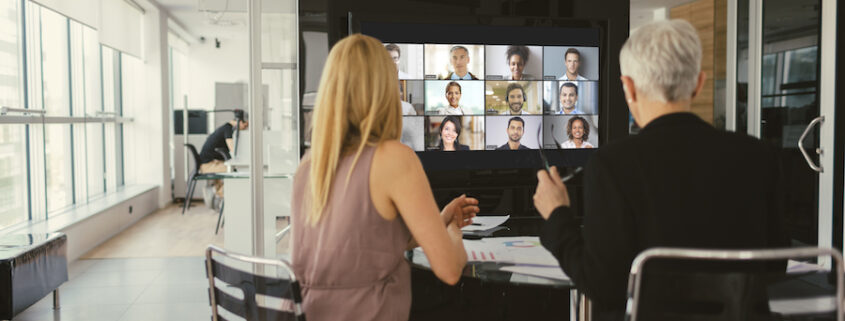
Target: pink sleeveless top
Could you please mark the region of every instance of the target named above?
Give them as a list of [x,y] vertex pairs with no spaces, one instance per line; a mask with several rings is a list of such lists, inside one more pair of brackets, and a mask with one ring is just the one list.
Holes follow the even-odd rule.
[[371,164],[376,147],[368,146],[362,152],[349,180],[348,186],[344,186],[355,154],[341,158],[330,192],[327,206],[316,226],[305,223],[310,206],[306,202],[309,191],[310,155],[305,156],[295,175],[292,208],[292,261],[295,274],[302,283],[305,315],[309,321],[332,320],[407,320],[409,316],[411,297],[409,265],[404,258],[404,251],[411,237],[410,233],[400,215],[390,222],[378,214],[370,197],[369,181]]

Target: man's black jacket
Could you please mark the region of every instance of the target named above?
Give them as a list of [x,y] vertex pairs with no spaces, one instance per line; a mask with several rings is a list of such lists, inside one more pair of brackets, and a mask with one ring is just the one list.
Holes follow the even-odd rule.
[[589,160],[584,173],[584,208],[583,229],[567,206],[557,208],[546,222],[541,235],[542,244],[554,255],[577,286],[593,300],[596,316],[603,314],[621,315],[625,305],[627,281],[632,259],[643,250],[658,246],[708,248],[759,248],[788,246],[788,240],[783,224],[782,187],[779,158],[775,149],[747,135],[718,131],[691,113],[676,113],[659,117],[651,122],[636,135],[601,147]]

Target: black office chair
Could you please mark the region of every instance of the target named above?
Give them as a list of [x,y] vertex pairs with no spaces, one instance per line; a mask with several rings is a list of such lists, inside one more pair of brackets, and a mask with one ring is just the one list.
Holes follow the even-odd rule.
[[[200,172],[200,157],[194,145],[190,144],[185,144],[191,153],[195,165],[188,178],[186,182],[186,191],[185,202],[183,205],[183,209],[182,213],[183,215],[190,206],[190,202],[194,193],[196,185],[196,181],[204,175],[214,175],[214,173],[202,174]],[[221,155],[224,160],[229,160],[229,155],[223,150],[219,148],[214,150]]]
[[[226,250],[210,245],[206,251],[206,271],[209,282],[209,296],[213,321],[229,319],[221,314],[221,310],[225,310],[227,315],[235,315],[248,321],[259,320],[290,320],[305,321],[300,286],[289,263],[281,259],[275,260],[227,252]],[[257,274],[250,271],[265,271]],[[263,297],[259,300],[255,300],[258,295]]]
[[[632,263],[628,286],[628,298],[625,321],[643,320],[656,321],[670,320],[674,321],[771,320],[787,320],[791,316],[800,315],[804,317],[815,314],[818,318],[810,318],[806,320],[843,320],[843,274],[845,270],[841,255],[835,249],[805,248],[746,250],[716,250],[673,248],[654,248],[641,252]],[[794,283],[807,283],[785,270],[773,270],[771,264],[778,266],[788,259],[804,259],[831,256],[835,269],[831,271],[823,270],[821,276],[831,276],[835,282],[831,288],[815,292],[800,286],[797,292]],[[830,302],[834,311],[794,311],[794,299],[807,297],[817,299],[821,297],[835,297]],[[829,319],[830,312],[834,312],[836,317]]]
[[182,214],[184,214],[189,207],[191,202],[198,176],[202,174],[199,173],[201,164],[199,154],[196,149],[194,145],[190,144],[184,144],[186,148],[188,148],[192,156],[194,163],[194,167],[190,173],[186,182],[186,188],[185,201],[183,207]]

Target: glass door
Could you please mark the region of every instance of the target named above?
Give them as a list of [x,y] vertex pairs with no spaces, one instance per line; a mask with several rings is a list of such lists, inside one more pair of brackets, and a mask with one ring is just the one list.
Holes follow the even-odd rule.
[[833,184],[834,92],[836,0],[737,0],[730,3],[735,14],[736,32],[734,36],[735,52],[730,53],[736,60],[735,87],[735,109],[735,129],[757,137],[781,150],[786,193],[784,204],[789,232],[795,246],[833,246]]

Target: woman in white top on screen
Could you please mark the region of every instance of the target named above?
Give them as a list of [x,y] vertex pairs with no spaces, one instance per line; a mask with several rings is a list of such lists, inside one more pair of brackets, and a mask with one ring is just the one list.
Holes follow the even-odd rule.
[[585,119],[579,116],[576,116],[569,119],[566,129],[569,139],[561,144],[561,147],[567,149],[590,148],[594,148],[594,146],[587,141],[589,136],[590,128]]
[[526,46],[509,46],[506,51],[507,61],[511,74],[505,80],[532,80],[534,76],[523,73],[525,66],[528,63],[529,51]]
[[441,115],[462,115],[465,113],[459,103],[462,95],[461,88],[460,84],[454,81],[447,83],[445,94],[449,106],[445,107],[441,107],[437,109],[437,113]]

